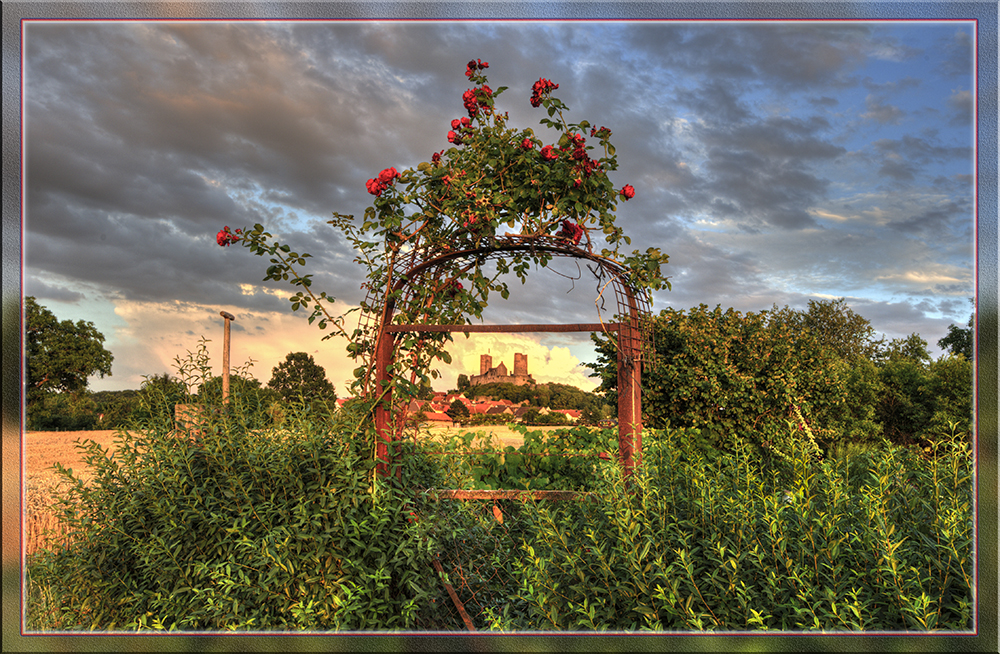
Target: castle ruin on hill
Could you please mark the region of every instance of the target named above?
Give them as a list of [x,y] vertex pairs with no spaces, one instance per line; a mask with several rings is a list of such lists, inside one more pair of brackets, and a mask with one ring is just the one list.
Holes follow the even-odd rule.
[[478,385],[492,383],[508,383],[520,386],[525,385],[535,385],[535,380],[528,374],[527,355],[518,352],[514,356],[514,366],[513,373],[509,374],[504,362],[500,362],[498,366],[493,367],[491,354],[481,354],[480,375],[470,376],[470,385]]

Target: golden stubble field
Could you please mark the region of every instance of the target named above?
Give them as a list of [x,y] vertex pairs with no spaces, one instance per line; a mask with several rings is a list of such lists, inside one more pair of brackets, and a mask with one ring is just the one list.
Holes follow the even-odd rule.
[[[46,541],[43,532],[46,528],[55,528],[55,522],[49,511],[60,494],[59,487],[60,476],[52,469],[55,462],[73,470],[74,474],[86,482],[92,476],[83,458],[84,454],[76,445],[88,440],[93,440],[112,452],[115,448],[115,430],[100,430],[96,431],[50,432],[26,432],[23,441],[25,509],[21,522],[28,553]],[[10,548],[4,547],[4,563],[17,558],[17,551],[9,552]]]
[[[24,438],[25,506],[26,514],[21,518],[29,553],[44,540],[42,532],[47,528],[56,525],[49,511],[59,494],[59,475],[52,469],[55,462],[73,470],[74,474],[86,482],[91,476],[77,443],[93,439],[112,454],[116,447],[114,430],[52,432],[28,431]],[[489,442],[500,447],[511,446],[518,447],[523,441],[521,435],[505,426],[484,426],[470,429],[438,427],[422,430],[422,437],[437,440],[449,434],[468,432],[480,432],[486,435]],[[17,541],[12,534],[4,533],[3,563],[18,561]],[[16,458],[4,456],[4,471],[5,487],[20,477],[15,471]],[[17,490],[5,488],[5,498],[11,496],[16,502]],[[548,430],[554,427],[536,427],[536,429]],[[9,522],[5,521],[5,533]]]

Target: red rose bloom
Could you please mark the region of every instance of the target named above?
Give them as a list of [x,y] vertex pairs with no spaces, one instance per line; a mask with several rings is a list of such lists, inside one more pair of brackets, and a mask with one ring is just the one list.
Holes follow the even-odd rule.
[[[468,127],[471,123],[471,122],[470,118],[466,117],[462,117],[460,121],[460,124],[465,127]],[[453,126],[454,128],[454,123]]]
[[626,201],[634,197],[635,195],[635,190],[631,185],[627,184],[619,191]]
[[539,107],[542,101],[542,94],[546,93],[552,90],[557,89],[559,85],[553,83],[549,80],[541,78],[532,85],[532,96],[530,102],[533,107]]
[[379,181],[383,184],[387,185],[392,183],[394,179],[400,176],[396,169],[392,167],[382,171],[379,175]]
[[467,65],[466,76],[470,77],[474,74],[476,70],[488,68],[489,66],[488,62],[483,62],[477,59],[473,61],[469,61]]
[[529,150],[533,148],[533,142],[528,138],[524,138],[522,142],[521,143],[521,148],[525,150]]
[[470,118],[475,116],[478,111],[478,104],[476,100],[476,93],[470,89],[463,94],[463,102]]
[[556,236],[570,240],[574,245],[578,245],[585,231],[578,224],[566,219],[562,221],[562,229],[556,235]]
[[[226,247],[238,241],[239,237],[230,232],[230,228],[226,226],[217,233],[217,242],[219,246]],[[237,230],[238,233],[240,230]]]
[[433,153],[431,159],[432,162],[436,164],[440,162],[441,155],[445,151],[441,150],[443,151]]
[[458,129],[462,122],[458,119],[454,119],[451,121],[451,125],[452,129]]
[[376,196],[380,196],[383,191],[386,187],[377,179],[369,179],[366,183],[366,187],[369,193]]
[[554,160],[558,158],[558,154],[553,151],[553,147],[551,145],[547,145],[541,149],[541,156],[546,160]]

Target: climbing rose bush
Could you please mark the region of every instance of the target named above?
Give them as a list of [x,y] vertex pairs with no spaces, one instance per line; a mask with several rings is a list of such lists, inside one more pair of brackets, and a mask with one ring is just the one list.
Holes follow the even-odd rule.
[[[410,169],[386,168],[365,183],[374,200],[360,221],[349,215],[336,213],[330,223],[345,235],[368,272],[364,288],[379,302],[359,308],[378,317],[398,258],[415,248],[437,253],[492,246],[502,236],[576,246],[626,266],[631,284],[642,291],[670,287],[660,268],[669,258],[654,247],[626,254],[621,248],[631,241],[616,221],[617,202],[635,197],[636,189],[629,183],[617,190],[609,177],[618,167],[611,129],[582,120],[574,124],[567,120],[568,107],[552,94],[560,85],[543,77],[530,86],[529,104],[545,112],[539,121],[548,134],[509,125],[509,115],[495,104],[508,87],[490,87],[486,74],[489,64],[476,58],[467,62],[465,74],[471,86],[459,98],[465,115],[448,117],[440,123],[441,137],[450,147],[431,153],[427,160]],[[552,255],[537,251],[526,253],[504,253],[490,274],[478,260],[436,270],[422,278],[416,296],[396,309],[399,321],[446,324],[480,318],[492,292],[509,295],[502,275],[512,271],[523,281],[533,264],[545,266]],[[378,321],[349,333],[343,326],[343,316],[326,310],[333,297],[311,292],[311,277],[294,269],[308,258],[274,242],[259,224],[240,239],[254,254],[272,256],[266,279],[286,279],[304,289],[291,298],[293,309],[313,307],[311,321],[319,318],[321,329],[331,325],[350,340],[348,352],[367,363],[354,372],[362,385],[369,377]],[[444,335],[424,335],[403,341],[396,353],[413,352],[410,362],[421,376],[431,362],[414,354],[419,350],[447,360],[444,349],[431,346],[444,343]]]

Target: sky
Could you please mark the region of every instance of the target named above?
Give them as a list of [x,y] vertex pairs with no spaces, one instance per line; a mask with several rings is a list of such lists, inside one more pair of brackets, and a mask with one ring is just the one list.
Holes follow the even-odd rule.
[[[546,113],[529,105],[532,84],[542,76],[555,82],[570,118],[611,128],[620,168],[610,175],[617,189],[631,183],[637,195],[618,207],[618,221],[639,248],[658,247],[671,258],[663,270],[673,287],[653,294],[653,310],[719,305],[749,312],[842,297],[887,340],[918,332],[936,358],[949,324],[966,325],[975,291],[976,105],[975,24],[969,21],[309,21],[38,21],[25,24],[22,57],[23,290],[62,319],[93,321],[114,356],[112,376],[89,381],[92,391],[138,388],[144,376],[174,371],[175,362],[207,337],[217,373],[221,373],[223,310],[234,314],[231,358],[265,383],[288,352],[310,352],[342,396],[353,367],[342,340],[331,339],[290,307],[291,285],[262,281],[268,262],[240,247],[220,248],[214,240],[218,230],[263,224],[277,239],[313,256],[305,272],[346,311],[362,301],[365,270],[330,221],[332,212],[361,216],[371,200],[364,183],[385,167],[412,168],[446,147],[450,121],[463,115],[466,61],[483,59],[492,87],[510,87],[497,101],[515,127],[531,127],[549,144],[556,133],[537,124]],[[536,381],[569,383],[591,391],[597,384],[581,364],[597,358],[587,334],[455,336],[452,366],[442,367],[436,390],[454,389],[458,373],[478,374],[480,352],[512,366],[514,352],[524,352]],[[598,322],[594,283],[538,270],[524,287],[512,277],[510,300],[492,300],[483,318],[497,324]],[[574,277],[577,265],[567,260],[559,270]]]

